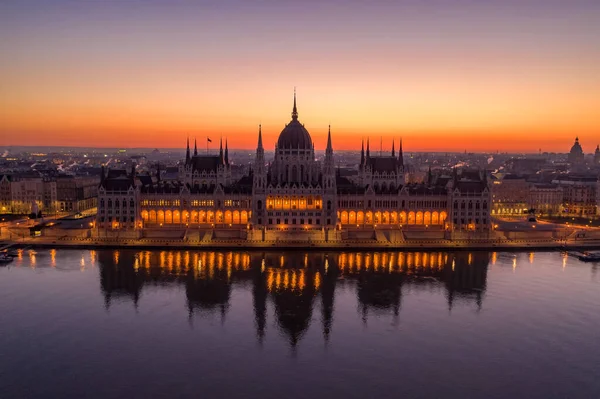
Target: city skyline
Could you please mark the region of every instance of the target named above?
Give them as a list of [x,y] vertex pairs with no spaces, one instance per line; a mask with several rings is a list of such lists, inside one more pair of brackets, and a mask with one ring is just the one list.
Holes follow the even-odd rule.
[[318,150],[324,149],[330,124],[335,150],[358,150],[362,138],[370,137],[378,150],[380,137],[386,150],[401,137],[412,151],[463,152],[566,152],[578,135],[585,153],[592,153],[598,143],[599,50],[595,40],[600,34],[600,4],[589,1],[562,2],[554,1],[503,2],[437,1],[423,5],[416,1],[382,2],[376,8],[353,2],[345,4],[262,2],[252,5],[234,1],[213,5],[188,1],[92,4],[27,2],[0,5],[2,44],[3,71],[0,77],[4,95],[0,99],[0,146],[39,145],[107,147],[181,148],[188,135],[204,144],[205,137],[228,137],[232,149],[255,149],[258,124],[262,124],[265,149],[271,150],[290,113],[293,88],[297,87],[300,120],[305,123]]

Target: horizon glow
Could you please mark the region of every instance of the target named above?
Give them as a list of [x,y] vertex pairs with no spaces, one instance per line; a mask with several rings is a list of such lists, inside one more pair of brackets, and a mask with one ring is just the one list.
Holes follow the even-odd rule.
[[414,1],[346,2],[226,1],[217,3],[184,1],[75,2],[21,1],[0,5],[0,146],[32,145],[183,148],[188,135],[204,144],[205,137],[228,137],[230,149],[255,149],[259,123],[262,127],[265,148],[270,150],[291,114],[293,87],[297,86],[299,118],[310,132],[317,150],[325,148],[327,127],[331,123],[334,150],[360,150],[361,139],[369,137],[378,149],[380,137],[386,150],[402,136],[405,151],[567,152],[577,135],[586,153],[593,152],[600,138],[600,1],[514,1],[435,0],[426,2]]

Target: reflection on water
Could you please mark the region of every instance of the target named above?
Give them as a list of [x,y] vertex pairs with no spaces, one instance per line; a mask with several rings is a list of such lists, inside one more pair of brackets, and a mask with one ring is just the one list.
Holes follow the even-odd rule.
[[401,397],[462,398],[468,397],[589,398],[600,397],[597,367],[600,351],[596,338],[600,330],[598,264],[588,264],[558,252],[377,252],[229,251],[43,250],[23,249],[7,267],[0,267],[0,357],[9,361],[0,362],[0,398],[86,397],[91,398],[150,397],[258,397],[262,398]]
[[197,313],[219,313],[224,323],[230,304],[232,288],[235,284],[251,284],[256,333],[257,339],[262,343],[267,322],[267,301],[274,305],[277,324],[292,346],[296,346],[310,325],[314,306],[320,306],[322,335],[327,341],[333,326],[335,310],[335,293],[338,286],[354,285],[362,319],[366,323],[369,313],[388,313],[395,317],[399,317],[403,289],[444,289],[449,310],[458,301],[471,301],[481,308],[486,285],[487,267],[491,255],[486,252],[461,252],[452,254],[441,252],[343,252],[339,253],[257,252],[122,251],[99,251],[98,259],[101,288],[107,310],[115,299],[130,299],[137,308],[145,287],[177,285],[185,287],[185,293],[190,319]]

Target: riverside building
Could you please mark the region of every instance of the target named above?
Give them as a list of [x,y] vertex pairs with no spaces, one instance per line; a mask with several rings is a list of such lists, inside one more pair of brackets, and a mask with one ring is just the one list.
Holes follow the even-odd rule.
[[179,165],[177,179],[161,179],[160,172],[153,176],[136,176],[135,171],[104,171],[99,190],[97,227],[106,234],[110,231],[137,231],[140,236],[180,235],[185,240],[228,239],[244,239],[252,241],[338,241],[348,239],[386,239],[393,243],[403,240],[405,231],[418,232],[441,237],[463,232],[486,234],[491,229],[490,212],[492,201],[486,173],[479,171],[454,171],[446,176],[428,174],[426,183],[406,184],[402,141],[397,152],[394,143],[390,154],[371,154],[369,139],[363,143],[357,177],[351,180],[342,176],[335,166],[332,133],[329,129],[324,159],[317,159],[310,133],[300,121],[295,94],[291,120],[280,133],[272,159],[266,159],[261,129],[259,125],[255,158],[251,170],[240,178],[233,178],[227,141],[221,142],[218,154],[200,154],[195,143],[193,152],[188,139],[185,159]]

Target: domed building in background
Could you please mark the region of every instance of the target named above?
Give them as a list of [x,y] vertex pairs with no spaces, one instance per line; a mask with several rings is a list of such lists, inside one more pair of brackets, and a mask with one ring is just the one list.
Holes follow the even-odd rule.
[[576,137],[575,142],[571,148],[570,152],[568,156],[568,162],[572,163],[573,164],[580,164],[584,162],[584,154],[581,145],[580,145],[578,137]]

